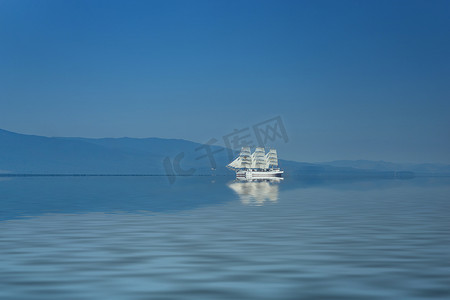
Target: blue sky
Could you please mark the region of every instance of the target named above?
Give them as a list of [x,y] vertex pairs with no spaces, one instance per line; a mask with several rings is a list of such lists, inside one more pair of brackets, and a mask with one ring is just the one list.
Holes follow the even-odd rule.
[[283,158],[312,162],[345,159],[366,159],[402,162],[450,162],[450,1],[6,1],[2,0],[0,7],[0,128],[22,133],[50,136],[117,137],[149,137],[180,138],[201,142],[216,138],[275,116],[282,116],[289,138],[289,143],[274,143]]

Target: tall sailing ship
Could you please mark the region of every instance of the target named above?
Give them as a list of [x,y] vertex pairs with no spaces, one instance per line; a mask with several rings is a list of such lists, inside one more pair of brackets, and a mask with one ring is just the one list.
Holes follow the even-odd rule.
[[229,164],[226,167],[236,172],[237,179],[268,179],[279,178],[285,172],[278,168],[278,162],[277,153],[275,149],[270,149],[266,155],[264,147],[257,147],[252,154],[249,147],[242,147],[239,156]]

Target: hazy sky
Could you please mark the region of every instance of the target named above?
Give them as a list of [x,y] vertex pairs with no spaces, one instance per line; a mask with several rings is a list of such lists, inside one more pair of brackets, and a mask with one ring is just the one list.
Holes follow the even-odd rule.
[[214,138],[219,140],[234,129],[241,129],[275,116],[281,116],[289,138],[289,143],[276,142],[281,157],[310,162],[343,159],[366,159],[405,162],[450,162],[450,1],[208,1],[1,1],[0,5],[0,128],[16,132],[49,136],[115,137],[149,137],[180,138],[201,142]]

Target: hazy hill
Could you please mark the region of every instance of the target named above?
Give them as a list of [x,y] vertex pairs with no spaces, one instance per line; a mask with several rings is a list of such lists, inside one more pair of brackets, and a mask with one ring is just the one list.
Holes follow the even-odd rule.
[[381,161],[357,160],[341,160],[337,161],[318,163],[318,164],[322,165],[340,167],[346,168],[363,169],[368,169],[378,171],[397,171],[395,172],[408,171],[413,172],[417,175],[450,175],[450,165],[443,164],[421,163],[423,164],[401,163],[396,163]]
[[[189,156],[194,153],[199,144],[181,140],[151,138],[147,139],[133,139],[129,138],[109,139],[63,138],[46,137],[18,134],[0,129],[0,169],[15,173],[56,173],[67,174],[76,173],[99,174],[164,174],[163,159],[167,157],[172,157],[181,152],[186,152],[186,159],[182,160],[183,168],[193,167],[192,160]],[[208,166],[203,161],[198,160],[195,166],[199,168]]]
[[[0,173],[31,174],[147,174],[164,175],[168,173],[176,175],[190,174],[195,175],[208,175],[214,173],[218,175],[234,174],[224,167],[230,160],[227,150],[221,147],[211,147],[217,170],[211,171],[212,164],[206,155],[204,145],[185,140],[175,139],[147,138],[140,139],[134,138],[104,138],[100,139],[80,138],[47,137],[19,134],[0,129],[0,169]],[[393,171],[410,171],[414,169],[407,166],[401,168],[391,163],[363,161],[343,161],[317,164],[288,161],[280,159],[280,166],[286,171],[286,175],[327,176],[392,176]],[[432,166],[416,165],[414,170],[425,172],[432,170]],[[445,171],[448,166],[444,165],[437,169]],[[180,159],[178,164],[174,162],[177,155]]]

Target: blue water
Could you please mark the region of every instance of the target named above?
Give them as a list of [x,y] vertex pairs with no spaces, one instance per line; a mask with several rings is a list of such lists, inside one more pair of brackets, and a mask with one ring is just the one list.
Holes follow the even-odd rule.
[[366,180],[325,180],[288,178],[279,184],[259,183],[235,184],[230,177],[178,177],[172,186],[165,177],[31,177],[27,178],[0,178],[0,299],[450,299],[450,179]]

